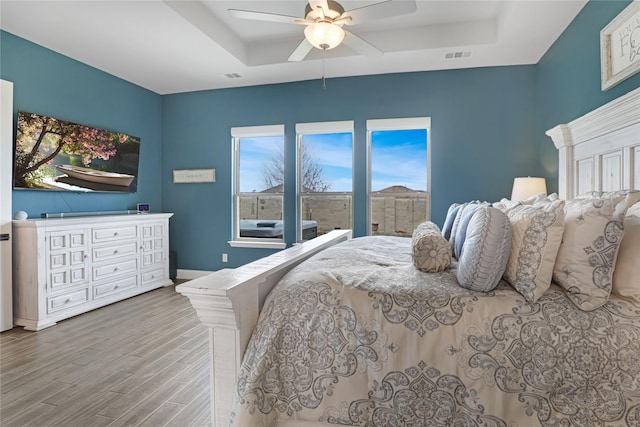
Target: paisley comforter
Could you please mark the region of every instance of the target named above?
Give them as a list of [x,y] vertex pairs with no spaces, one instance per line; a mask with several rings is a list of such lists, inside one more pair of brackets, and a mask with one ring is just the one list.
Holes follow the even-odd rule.
[[504,281],[493,292],[481,293],[460,288],[455,279],[455,263],[443,273],[422,273],[412,266],[410,239],[390,237],[362,237],[329,248],[292,270],[275,288],[266,301],[244,357],[237,384],[232,419],[236,426],[272,426],[292,421],[310,421],[341,425],[374,426],[640,426],[640,308],[613,297],[603,308],[588,313],[577,308],[555,284],[536,304],[529,304]]

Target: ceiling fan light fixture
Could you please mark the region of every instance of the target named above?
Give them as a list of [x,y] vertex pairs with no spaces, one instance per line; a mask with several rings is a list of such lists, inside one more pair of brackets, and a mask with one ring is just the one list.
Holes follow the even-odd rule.
[[306,39],[315,47],[319,49],[326,50],[332,49],[339,45],[344,40],[345,32],[340,26],[327,22],[317,22],[307,26],[304,31]]

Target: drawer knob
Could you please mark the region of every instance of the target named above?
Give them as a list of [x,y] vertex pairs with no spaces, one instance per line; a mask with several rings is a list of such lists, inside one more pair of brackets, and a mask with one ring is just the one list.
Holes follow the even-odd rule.
[[118,234],[118,232],[114,232],[114,236],[117,236]]
[[115,266],[114,271],[118,271],[118,269],[120,268],[116,267]]
[[118,252],[117,248],[116,251],[115,249],[113,253],[115,254],[119,253]]

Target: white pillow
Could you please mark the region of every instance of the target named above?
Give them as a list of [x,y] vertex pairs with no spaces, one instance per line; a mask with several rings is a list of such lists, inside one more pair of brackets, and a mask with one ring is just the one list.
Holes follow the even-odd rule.
[[458,283],[465,288],[477,291],[488,292],[495,288],[504,272],[510,251],[511,239],[511,228],[507,215],[498,209],[484,205],[478,208],[471,218],[467,228],[466,237],[458,263],[457,276]]
[[624,235],[620,246],[613,277],[613,281],[612,294],[622,297],[633,302],[640,306],[640,203],[637,203],[628,210],[627,215],[624,220]]
[[559,200],[559,196],[555,192],[547,196],[545,193],[541,193],[520,201],[515,201],[504,198],[498,202],[494,202],[492,206],[501,210],[506,213],[515,207],[521,205],[532,205],[543,202],[551,202]]
[[504,275],[504,279],[509,283],[530,303],[535,303],[550,286],[555,262],[562,239],[564,228],[564,200],[549,201],[543,200],[537,202],[532,205],[524,204],[516,206],[508,210],[507,215],[511,224],[511,250]]
[[415,267],[424,272],[439,272],[444,270],[450,265],[452,253],[451,245],[442,235],[440,230],[437,225],[428,221],[420,224],[416,228],[412,236],[412,259]]
[[521,203],[517,201],[513,201],[509,199],[504,198],[497,202],[492,203],[492,207],[494,207],[506,213],[511,209],[516,206],[520,205]]
[[581,309],[589,311],[599,308],[607,302],[612,288],[612,279],[616,258],[623,235],[623,220],[628,208],[640,200],[640,191],[620,191],[607,193],[601,192],[594,192],[566,202],[565,215],[565,230],[554,268],[553,279],[564,288],[569,298]]

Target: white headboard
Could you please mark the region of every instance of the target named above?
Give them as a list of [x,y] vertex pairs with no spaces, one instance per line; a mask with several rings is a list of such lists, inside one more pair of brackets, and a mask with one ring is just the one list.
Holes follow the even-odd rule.
[[561,124],[547,131],[559,152],[559,177],[558,190],[560,198],[569,199],[589,191],[611,191],[623,189],[640,189],[640,87],[566,124]]

